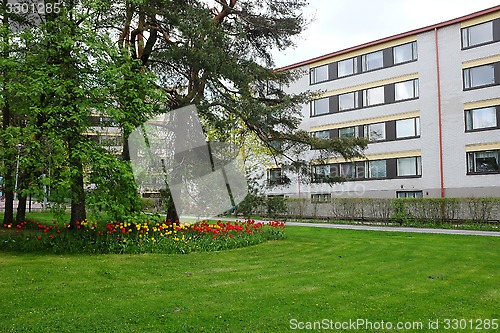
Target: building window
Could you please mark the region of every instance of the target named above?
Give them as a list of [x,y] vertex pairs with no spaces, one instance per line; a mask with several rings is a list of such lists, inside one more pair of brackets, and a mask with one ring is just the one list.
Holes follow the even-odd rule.
[[371,88],[369,89],[363,90],[363,106],[371,106],[376,105],[383,104],[385,100],[384,97],[384,86],[380,86],[380,87]]
[[365,135],[369,140],[370,141],[382,141],[386,139],[386,133],[385,129],[386,129],[385,123],[381,122],[383,123],[378,123],[366,125],[364,131]]
[[317,131],[312,133],[313,137],[320,139],[330,139],[330,132],[329,130],[326,130],[322,131]]
[[313,182],[323,182],[327,180],[330,177],[331,173],[331,165],[327,164],[323,165],[315,165],[311,168],[313,168]]
[[92,134],[87,137],[93,142],[100,144],[100,136],[96,134]]
[[89,117],[89,121],[91,126],[95,127],[99,127],[103,128],[108,127],[114,127],[118,126],[118,123],[113,120],[112,118],[108,117],[94,115]]
[[[399,102],[405,100],[414,99],[419,97],[419,79],[411,80],[360,90],[329,97],[322,98],[311,101],[311,115],[313,116],[345,111],[367,107],[381,105],[387,103]],[[385,97],[394,90],[394,95]]]
[[326,81],[329,79],[328,72],[328,64],[326,65],[321,66],[314,68],[313,67],[310,71],[310,84],[318,83],[321,82]]
[[355,92],[348,93],[339,95],[339,111],[343,111],[358,108],[358,96],[359,92],[355,90]]
[[421,171],[421,157],[409,157],[405,158],[398,158],[397,161],[397,176],[400,177],[417,176],[421,176],[422,172]]
[[281,168],[276,168],[268,170],[267,174],[268,178],[268,185],[279,185],[284,183],[283,181],[283,177]]
[[478,174],[499,173],[499,150],[490,150],[492,151],[471,152],[467,153],[468,165],[468,173],[473,174]]
[[351,126],[353,127],[340,128],[339,131],[339,138],[354,138],[359,136],[358,129],[358,127],[356,126]]
[[312,101],[312,116],[325,114],[329,113],[329,104],[330,106],[329,100],[329,96],[325,98],[318,99]]
[[488,64],[480,66],[464,69],[463,72],[464,88],[467,89],[485,86],[495,84],[495,75],[494,64]]
[[417,117],[416,118],[412,118],[399,120],[396,121],[396,138],[398,139],[403,138],[416,137],[420,135],[420,119],[421,118]]
[[89,119],[90,125],[93,126],[97,127],[100,126],[100,119],[102,119],[98,116],[90,116]]
[[361,59],[362,63],[362,71],[364,72],[377,69],[383,67],[383,51],[376,51],[378,52],[373,52],[368,54],[362,55]]
[[387,176],[387,161],[385,160],[375,160],[373,161],[368,161],[368,178],[386,178]]
[[327,193],[329,194],[311,194],[311,201],[314,202],[329,202],[331,199],[331,194]]
[[331,72],[332,68],[327,65],[315,68],[310,71],[310,82],[312,83],[319,82],[331,79],[337,79],[361,73],[388,67],[413,61],[418,60],[417,47],[417,41],[413,41],[408,43],[396,46],[350,58],[338,61],[334,63],[336,69],[336,73]]
[[269,142],[269,146],[273,148],[273,149],[277,151],[281,151],[283,150],[284,142],[283,140],[275,139],[270,141]]
[[465,28],[462,29],[462,47],[466,48],[487,43],[494,41],[493,34],[493,21],[489,21],[484,23]]
[[266,96],[277,96],[281,93],[283,92],[283,87],[282,83],[270,80],[268,82],[267,80],[266,91]]
[[412,42],[410,43],[404,44],[393,48],[393,52],[394,64],[398,64],[412,61],[417,59],[417,44],[416,42]]
[[338,62],[338,78],[343,77],[355,74],[357,73],[357,58],[356,57],[343,60]]
[[484,108],[469,110],[465,110],[465,115],[466,131],[481,130],[479,129],[498,128],[497,117],[497,112],[496,107],[488,107]]
[[102,136],[101,135],[100,140],[101,145],[106,146],[119,146],[123,145],[123,143],[122,136]]
[[363,162],[351,162],[349,163],[341,163],[340,166],[340,176],[347,179],[361,179],[365,178],[365,163]]
[[397,198],[422,198],[423,196],[423,192],[421,191],[397,191],[396,194]]
[[394,87],[395,89],[395,101],[399,101],[404,100],[418,98],[419,96],[419,82],[417,78],[413,80],[395,83]]
[[352,163],[344,163],[340,164],[340,176],[346,178],[346,179],[350,179],[355,178],[355,171],[354,164]]

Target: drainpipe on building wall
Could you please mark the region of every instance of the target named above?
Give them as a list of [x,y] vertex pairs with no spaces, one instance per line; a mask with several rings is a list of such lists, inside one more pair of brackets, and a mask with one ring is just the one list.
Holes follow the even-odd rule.
[[[439,159],[440,181],[440,192],[441,198],[445,198],[444,183],[444,179],[443,156],[443,146],[442,127],[441,96],[440,73],[439,56],[438,35],[438,31],[435,27],[435,44],[436,60],[437,82],[437,87],[438,109],[438,116],[439,138]],[[441,220],[445,220],[445,204],[443,200],[441,203]]]
[[[435,44],[436,60],[437,82],[438,116],[439,138],[439,159],[440,181],[440,192],[441,198],[445,198],[444,183],[444,179],[443,156],[443,148],[442,125],[441,100],[440,70],[439,59],[438,32],[437,27],[435,30]],[[442,215],[444,215],[444,210],[443,213]]]
[[298,183],[297,181],[298,189],[298,196],[300,200],[301,197],[301,188],[300,184],[301,180],[300,170],[299,168],[298,179]]

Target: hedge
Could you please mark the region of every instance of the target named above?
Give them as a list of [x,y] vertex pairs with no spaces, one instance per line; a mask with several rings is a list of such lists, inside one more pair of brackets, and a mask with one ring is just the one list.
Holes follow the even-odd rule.
[[[327,201],[320,202],[309,199],[283,199],[286,207],[284,211],[280,212],[279,217],[283,218],[306,219],[348,220],[365,221],[375,221],[405,224],[410,221],[433,222],[478,223],[500,222],[500,198],[485,197],[483,198],[408,198],[404,199],[388,198],[383,199],[373,198],[333,198]],[[266,216],[269,211],[268,207],[255,207],[254,215]],[[276,217],[276,210],[273,215]]]

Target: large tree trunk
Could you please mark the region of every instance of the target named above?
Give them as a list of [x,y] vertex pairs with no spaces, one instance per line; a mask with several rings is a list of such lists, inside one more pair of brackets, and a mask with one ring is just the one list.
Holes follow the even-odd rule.
[[173,198],[169,191],[168,201],[167,206],[167,221],[169,221],[176,224],[179,223],[179,217],[174,204]]
[[14,217],[14,210],[13,206],[14,200],[14,178],[8,169],[4,177],[4,192],[5,206],[3,224],[9,224],[13,223]]
[[27,196],[25,195],[19,195],[18,198],[18,204],[16,216],[16,223],[18,224],[26,220],[26,214]]
[[16,223],[18,224],[26,220],[26,210],[27,198],[26,194],[21,194],[22,190],[26,188],[27,186],[26,175],[23,173],[19,173],[18,176],[18,185],[17,192],[18,204],[16,216]]
[[125,161],[129,162],[131,161],[129,145],[128,140],[130,133],[123,133],[122,137],[123,139],[123,145],[122,156],[122,160]]
[[[73,181],[72,187],[71,210],[70,227],[74,229],[77,225],[77,222],[83,222],[86,218],[85,198],[85,194],[83,186],[83,176],[80,172]],[[82,170],[81,167],[81,162],[80,165],[80,170]]]
[[[13,223],[14,217],[14,211],[13,207],[14,199],[15,182],[16,162],[16,156],[12,149],[7,149],[9,145],[5,139],[2,143],[2,145],[6,151],[4,156],[5,172],[3,176],[4,178],[4,190],[5,206],[3,224],[9,224]],[[5,131],[10,125],[12,120],[10,109],[9,98],[4,93],[4,98],[5,102],[4,107],[2,111],[2,127]],[[4,83],[5,86],[5,80]]]
[[86,219],[85,196],[83,176],[83,167],[81,159],[79,157],[77,152],[73,151],[74,147],[73,139],[69,139],[70,168],[74,170],[75,175],[71,185],[71,207],[70,228],[75,229],[77,226],[77,222],[81,222]]

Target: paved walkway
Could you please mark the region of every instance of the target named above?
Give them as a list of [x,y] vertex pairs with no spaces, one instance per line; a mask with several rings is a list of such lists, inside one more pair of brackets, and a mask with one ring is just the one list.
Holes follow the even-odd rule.
[[325,228],[342,229],[355,230],[367,230],[378,231],[401,232],[421,233],[444,234],[466,235],[487,236],[493,236],[500,237],[500,232],[491,231],[469,230],[445,229],[423,228],[399,227],[378,226],[360,225],[333,224],[325,223],[315,223],[293,222],[286,222],[285,225],[296,226],[318,227]]
[[[493,236],[500,237],[500,232],[491,231],[469,230],[446,229],[424,228],[399,227],[383,226],[357,225],[340,224],[322,223],[298,222],[285,222],[286,225],[291,226],[296,226],[313,227],[337,229],[358,230],[380,231],[395,232],[423,233],[438,234],[470,235],[477,236]],[[237,219],[235,218],[221,218],[219,219],[227,221],[244,220],[241,218]],[[260,222],[267,222],[266,219]]]

